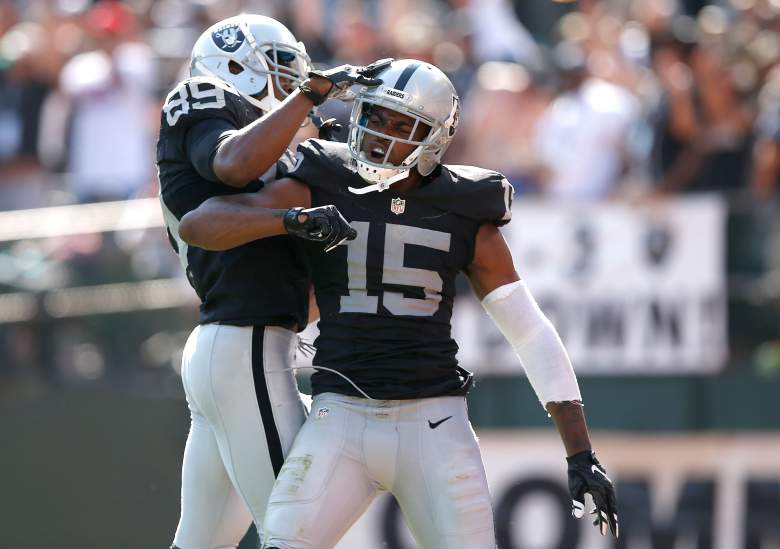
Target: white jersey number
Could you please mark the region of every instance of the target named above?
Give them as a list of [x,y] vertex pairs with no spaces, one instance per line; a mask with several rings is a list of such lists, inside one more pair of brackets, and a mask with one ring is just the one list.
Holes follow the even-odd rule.
[[[433,316],[440,306],[443,282],[438,272],[404,266],[404,253],[406,244],[427,247],[446,252],[450,251],[451,235],[444,232],[396,224],[386,224],[382,277],[382,283],[417,287],[423,289],[426,298],[408,298],[399,292],[383,291],[383,306],[394,315],[419,316]],[[379,297],[367,295],[367,272],[368,238],[370,223],[359,221],[349,223],[358,233],[357,239],[341,244],[347,246],[347,259],[348,295],[341,297],[340,311],[378,314]]]
[[[181,116],[187,114],[192,109],[198,110],[214,108],[216,109],[224,107],[226,103],[223,89],[213,84],[194,81],[189,81],[181,84],[171,92],[167,98],[164,108],[168,125],[173,126],[177,123]],[[204,89],[203,84],[208,87]]]

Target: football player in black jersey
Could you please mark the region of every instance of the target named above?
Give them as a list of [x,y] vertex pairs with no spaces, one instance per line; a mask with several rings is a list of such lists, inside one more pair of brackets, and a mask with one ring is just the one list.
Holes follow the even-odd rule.
[[[182,376],[192,420],[183,461],[181,515],[173,545],[182,549],[208,549],[237,546],[253,519],[261,527],[268,495],[296,433],[306,414],[290,368],[296,340],[295,332],[306,326],[310,280],[305,260],[286,235],[251,243],[221,253],[188,245],[179,235],[179,219],[210,197],[257,190],[290,167],[292,155],[285,149],[313,106],[330,97],[345,97],[354,83],[376,85],[379,81],[368,78],[369,70],[344,66],[324,72],[311,72],[305,49],[280,22],[258,15],[242,15],[219,22],[203,33],[193,48],[190,70],[192,77],[178,84],[164,102],[157,153],[161,203],[170,240],[201,302],[200,323],[187,341],[182,364]],[[320,247],[336,246],[351,230],[332,205],[289,217],[285,225],[291,234],[316,241]]]
[[[402,59],[380,73],[382,86],[362,90],[353,106],[348,144],[311,140],[299,146],[297,164],[287,177],[254,194],[211,199],[183,218],[181,232],[184,240],[223,250],[284,231],[282,224],[270,225],[277,208],[336,205],[357,232],[358,237],[328,254],[306,243],[320,314],[311,413],[298,435],[271,495],[264,525],[266,548],[331,548],[381,489],[394,494],[419,545],[427,549],[495,548],[491,503],[478,445],[468,420],[464,398],[473,376],[458,365],[450,325],[457,272],[465,272],[482,304],[516,351],[541,402],[554,421],[566,449],[573,515],[584,515],[584,493],[590,493],[595,503],[595,525],[604,533],[619,534],[613,485],[592,451],[577,381],[561,340],[517,274],[509,249],[497,227],[510,221],[512,190],[503,175],[476,167],[441,165],[441,159],[457,129],[460,102],[450,81],[438,68],[423,62]],[[221,228],[217,237],[205,218]]]

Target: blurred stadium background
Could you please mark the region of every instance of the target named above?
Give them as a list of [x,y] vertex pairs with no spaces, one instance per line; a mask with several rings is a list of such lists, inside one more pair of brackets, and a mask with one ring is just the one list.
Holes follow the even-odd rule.
[[[494,497],[499,540],[503,549],[779,549],[780,539],[780,231],[777,188],[780,166],[780,0],[584,0],[577,3],[510,0],[134,0],[0,0],[0,547],[12,549],[63,548],[167,548],[178,518],[179,467],[189,420],[177,371],[183,342],[196,320],[196,302],[161,227],[153,160],[161,100],[184,71],[192,42],[210,23],[244,10],[274,16],[288,24],[318,64],[365,63],[386,56],[428,59],[450,74],[463,100],[463,119],[447,162],[471,163],[505,172],[516,189],[515,219],[506,232],[522,274],[554,320],[574,358],[596,447],[618,487],[622,537],[616,544],[569,518],[562,447],[507,347],[471,297],[462,298],[454,319],[463,364],[479,373],[468,404],[481,440]],[[413,548],[393,504],[380,499],[340,545],[339,549]],[[348,106],[328,105],[325,113],[345,121]],[[251,531],[241,549],[255,546]]]

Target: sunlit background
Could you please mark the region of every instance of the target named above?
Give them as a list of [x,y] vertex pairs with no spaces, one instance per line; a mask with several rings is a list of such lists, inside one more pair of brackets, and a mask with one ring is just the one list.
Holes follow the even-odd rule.
[[[478,383],[469,398],[470,414],[480,437],[493,495],[501,549],[779,549],[780,539],[780,228],[777,185],[780,167],[780,0],[635,0],[556,2],[545,0],[273,0],[0,1],[0,548],[149,549],[169,546],[179,513],[179,470],[189,419],[178,372],[182,345],[197,318],[197,301],[162,230],[153,160],[162,98],[184,74],[191,45],[208,24],[243,11],[271,15],[288,24],[317,64],[366,63],[383,56],[412,57],[432,62],[449,74],[463,101],[460,130],[446,158],[448,163],[473,164],[504,172],[516,190],[514,221],[504,230],[521,273],[563,336],[578,372],[595,447],[618,489],[622,535],[619,544],[600,537],[591,525],[569,519],[562,446],[512,354],[464,285],[453,323],[463,365],[477,372]],[[394,505],[381,498],[340,544],[338,549],[413,549]],[[324,114],[346,121],[349,106],[326,104]],[[240,549],[257,547],[251,530]]]

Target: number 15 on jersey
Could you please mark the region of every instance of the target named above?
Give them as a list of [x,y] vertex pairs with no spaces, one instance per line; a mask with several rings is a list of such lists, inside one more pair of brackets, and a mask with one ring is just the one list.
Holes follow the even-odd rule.
[[[387,223],[385,227],[385,237],[381,281],[383,285],[388,284],[415,287],[423,290],[425,298],[407,298],[401,292],[381,291],[383,305],[391,314],[401,316],[433,316],[437,311],[442,298],[441,294],[443,283],[440,274],[435,271],[404,266],[405,245],[409,244],[430,248],[445,252],[450,252],[451,235],[445,232],[404,225]],[[368,295],[367,282],[368,243],[370,222],[354,221],[349,224],[358,232],[357,239],[341,244],[347,246],[347,275],[348,295],[342,296],[340,302],[340,312],[377,314],[379,310],[379,295]]]

